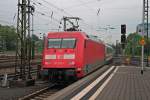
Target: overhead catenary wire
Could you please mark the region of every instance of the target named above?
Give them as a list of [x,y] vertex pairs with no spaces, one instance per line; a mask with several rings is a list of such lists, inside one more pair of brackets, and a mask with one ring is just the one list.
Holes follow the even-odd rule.
[[[50,11],[49,15],[47,12],[44,13],[43,11],[38,11],[37,9],[35,13],[48,18],[52,20],[50,22],[56,25],[54,22],[57,22],[58,24],[57,24],[59,26],[60,22],[59,20],[53,17],[54,16],[54,12],[49,10]],[[36,0],[32,1],[33,4],[38,7],[38,4],[39,6],[45,7],[50,9],[51,8],[44,5],[43,3],[37,1],[36,2],[34,2]],[[49,23],[50,26],[50,23]],[[53,21],[55,21],[53,22]],[[45,24],[45,25],[47,25]]]
[[[57,10],[60,11],[62,11],[64,10],[54,5],[53,7]],[[44,6],[48,8],[50,8],[50,6],[48,6],[48,7],[43,4],[43,2],[41,3],[42,2],[38,3],[43,6],[44,8]],[[90,25],[85,22],[84,24],[89,27],[92,27],[92,25]],[[41,0],[43,1],[47,4],[49,5],[49,2],[45,0]],[[57,12],[52,12],[51,13],[52,16],[52,13],[55,14]],[[98,12],[100,8],[99,8],[97,12],[98,14]],[[34,0],[32,1],[36,1],[38,0]],[[120,9],[118,8],[116,8],[116,9]],[[53,5],[52,2],[51,4]],[[126,9],[125,7],[124,9]],[[106,7],[106,9],[107,9],[107,8]],[[63,12],[61,12],[61,13],[62,13]],[[114,9],[115,9],[115,8],[114,8]]]
[[[59,20],[53,17],[54,16],[54,12],[53,9],[52,9],[48,6],[47,6],[42,3],[35,0],[32,0],[33,5],[35,5],[37,7],[42,6],[43,7],[51,10],[47,10],[49,11],[44,13],[43,11],[37,11],[36,9],[36,13],[37,13],[48,18],[51,18],[51,20],[54,20],[50,22],[54,23],[53,22],[53,21],[57,22],[58,23],[60,23]],[[38,6],[38,5],[39,5],[40,6]],[[56,11],[55,12],[56,14]],[[50,14],[47,14],[48,13]]]
[[95,2],[92,0],[93,1],[89,1],[82,3],[73,5],[63,8],[66,9],[72,9],[83,6],[83,3],[85,5],[90,4],[97,3],[98,0],[95,0]]
[[[42,11],[39,13],[38,11],[39,14],[44,16],[48,18],[52,18],[51,19],[52,24],[53,23],[52,19],[53,20],[52,17],[56,19],[56,20],[53,21],[55,22],[61,23],[55,18],[56,17],[59,16],[59,17],[61,16],[57,14],[64,14],[69,16],[69,15],[73,16],[71,14],[67,12],[63,9],[62,9],[51,3],[45,0],[41,0],[40,2],[37,0],[32,0],[32,2],[35,6],[39,7],[40,6],[45,8],[49,8],[50,10],[47,11],[50,12],[48,15],[46,11]],[[93,30],[94,28],[94,26],[90,24],[89,24],[86,22],[84,22],[86,21],[82,19],[81,22],[82,20],[82,25],[83,25],[84,25],[84,28],[88,27],[88,29]],[[64,16],[62,15],[61,15],[62,17]],[[55,13],[58,12],[60,13]],[[53,16],[55,15],[55,17]],[[83,27],[83,26],[80,26],[82,27]],[[42,1],[44,2],[41,2]],[[47,6],[48,5],[50,6]],[[44,12],[46,13],[43,13]]]
[[64,12],[65,14],[70,16],[73,17],[73,15],[67,12],[63,9],[62,9],[51,3],[45,0],[41,0],[44,2],[48,4],[56,9],[61,12]]
[[[55,24],[55,26],[57,26],[59,29],[60,21],[56,19],[53,18],[53,21],[51,21],[51,23],[46,23],[46,24],[35,24],[35,27],[36,29],[35,30],[40,30],[41,29],[41,30],[44,30],[44,29],[41,29],[41,25],[43,26],[44,25],[45,26],[51,25],[51,24],[54,25]],[[47,18],[50,18],[50,15],[46,15],[47,14],[41,13],[41,12],[35,12],[41,15],[41,16],[47,17]],[[50,30],[50,29],[45,29],[45,30]],[[53,22],[54,20],[56,23]],[[58,23],[56,24],[56,23]],[[40,26],[40,27],[39,27]]]
[[[56,6],[51,3],[44,0],[41,0],[44,2],[40,2],[36,0],[32,0],[33,4],[37,6],[40,5],[38,6],[42,6],[46,8],[47,8],[53,12],[57,13],[58,14],[64,12],[64,13],[68,15],[69,14],[69,16],[73,16],[72,15],[66,12],[67,11],[62,11],[64,10]],[[46,6],[46,4],[50,5],[51,6]],[[44,6],[44,4],[45,4],[45,5]],[[53,9],[52,10],[52,8],[53,8]],[[58,12],[59,10],[59,13]]]
[[[47,4],[59,11],[61,13],[63,13],[69,16],[73,17],[73,15],[72,15],[64,10],[65,9],[62,9],[51,3],[45,0],[40,0]],[[86,21],[82,19],[83,24],[84,24],[88,27],[90,28],[93,27],[93,26],[85,22]],[[46,6],[41,2],[36,1],[37,4],[44,7],[48,7]],[[55,12],[52,11],[51,15],[55,15],[54,14]],[[32,0],[32,2],[36,3],[34,1],[36,0]],[[49,6],[48,8],[50,8]],[[49,15],[49,17],[50,17],[50,16]],[[51,17],[52,17],[53,16],[51,16]],[[62,15],[62,17],[63,17],[63,16]]]
[[[37,6],[38,8],[38,5],[43,7],[49,9],[48,11],[52,11],[50,12],[53,13],[53,8],[52,10],[49,6],[43,5],[44,4],[35,0],[30,1],[34,4],[33,5]],[[56,12],[55,11],[55,13],[56,13]]]
[[52,16],[39,11],[34,12],[37,13],[43,16],[50,18],[59,23],[61,22],[57,19],[52,17],[50,17]]
[[[32,0],[33,5],[35,5],[36,7],[39,7],[40,6],[44,7],[45,8],[51,9],[51,10],[48,11],[48,12],[46,12],[45,13],[43,11],[39,11],[37,10],[35,11],[35,14],[41,15],[40,15],[48,18],[51,19],[51,23],[53,23],[54,24],[54,22],[56,22],[60,24],[60,21],[57,19],[53,17],[54,13],[53,10],[50,7],[46,6],[42,3],[35,0]],[[43,24],[43,25],[46,25],[46,24]],[[49,23],[50,26],[50,23]],[[52,20],[54,20],[52,21]],[[55,21],[53,22],[53,21]],[[57,24],[57,25],[59,25]],[[49,13],[50,12],[50,13]],[[37,17],[36,17],[37,18]],[[48,24],[47,24],[48,25]],[[55,24],[56,25],[56,24]]]
[[[84,6],[88,9],[92,11],[95,11],[92,7],[90,7],[87,5],[86,5],[84,1],[80,0],[77,0],[82,3],[83,3],[83,7]],[[94,13],[95,13],[96,12],[94,12]]]

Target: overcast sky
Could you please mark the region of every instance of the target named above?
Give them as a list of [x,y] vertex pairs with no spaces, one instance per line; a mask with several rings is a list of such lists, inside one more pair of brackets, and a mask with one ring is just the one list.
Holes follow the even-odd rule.
[[[120,25],[122,24],[126,24],[127,26],[127,33],[135,32],[137,24],[141,23],[142,19],[142,0],[31,0],[31,5],[32,3],[35,7],[34,20],[34,33],[39,35],[39,33],[46,33],[50,31],[54,31],[54,29],[58,29],[59,23],[59,22],[63,16],[74,16],[79,17],[83,20],[80,23],[83,30],[89,34],[97,35],[104,41],[113,43],[117,40],[120,40]],[[16,15],[17,11],[17,0],[1,0],[0,7],[0,24],[9,25],[16,25],[16,17],[13,17]],[[102,29],[102,28],[106,28],[108,27],[112,27],[116,29],[110,30],[112,29],[106,30]],[[53,11],[53,19],[50,18],[50,17]],[[45,15],[44,16],[39,13],[44,13]],[[98,15],[97,16],[98,10],[100,11]]]

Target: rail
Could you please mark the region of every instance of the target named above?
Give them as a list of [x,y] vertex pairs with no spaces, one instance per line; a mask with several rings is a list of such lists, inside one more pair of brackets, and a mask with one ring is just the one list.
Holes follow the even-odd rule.
[[[40,73],[40,67],[41,66],[37,65],[37,68],[35,68],[30,71],[31,72],[31,76],[32,75],[36,74],[37,76],[38,77]],[[19,73],[15,74],[16,73],[11,73],[7,74],[6,72],[7,76],[7,79],[9,79],[7,80],[12,79],[16,77],[19,77],[20,74]],[[0,81],[4,79],[4,75],[6,74],[0,74]],[[28,74],[28,71],[24,72],[27,74]]]
[[[40,97],[40,100],[41,100],[47,97],[47,96],[50,96],[51,94],[54,94],[56,92],[60,90],[53,91],[53,92],[51,92],[51,94],[49,92],[50,91],[50,89],[54,88],[56,86],[56,84],[51,84],[50,86],[48,86],[42,89],[32,93],[32,94],[26,95],[25,96],[18,99],[18,100],[30,100],[30,99],[33,99],[36,100],[36,99],[39,100]],[[42,97],[41,97],[42,94]],[[49,94],[48,93],[49,93]]]

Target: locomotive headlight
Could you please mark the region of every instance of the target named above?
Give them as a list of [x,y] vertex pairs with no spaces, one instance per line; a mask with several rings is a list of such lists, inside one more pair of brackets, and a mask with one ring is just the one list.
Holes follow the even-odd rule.
[[45,55],[45,58],[46,60],[51,59],[56,59],[56,55]]
[[47,64],[51,64],[51,62],[45,61],[46,66]]
[[82,69],[81,68],[77,68],[77,71],[81,71]]
[[75,59],[75,54],[64,54],[64,59]]

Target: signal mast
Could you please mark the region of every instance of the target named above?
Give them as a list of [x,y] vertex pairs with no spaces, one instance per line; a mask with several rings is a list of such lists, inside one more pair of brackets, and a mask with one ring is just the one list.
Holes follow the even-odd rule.
[[[146,35],[147,38],[147,44],[148,42],[148,14],[149,10],[148,12],[149,8],[149,5],[148,0],[143,0],[143,16],[142,21],[143,27],[142,34],[143,36],[141,41],[145,40],[144,39],[144,35],[146,34],[143,33],[147,33],[147,37]],[[141,63],[142,69],[141,70],[141,74],[143,74],[144,66],[144,44],[143,42],[142,48],[141,52],[142,50],[141,55],[142,55],[141,59]],[[148,47],[146,51],[147,51],[147,67],[148,65],[148,51],[149,53]],[[145,31],[145,29],[146,29],[146,30]]]
[[[25,81],[32,78],[30,73],[31,67],[31,15],[33,15],[34,9],[34,7],[30,5],[30,0],[18,0],[18,8],[17,25],[17,35],[18,33],[17,41],[16,54],[16,58],[15,69],[16,79],[21,79],[22,81],[26,80]],[[20,77],[17,77],[18,76]]]

